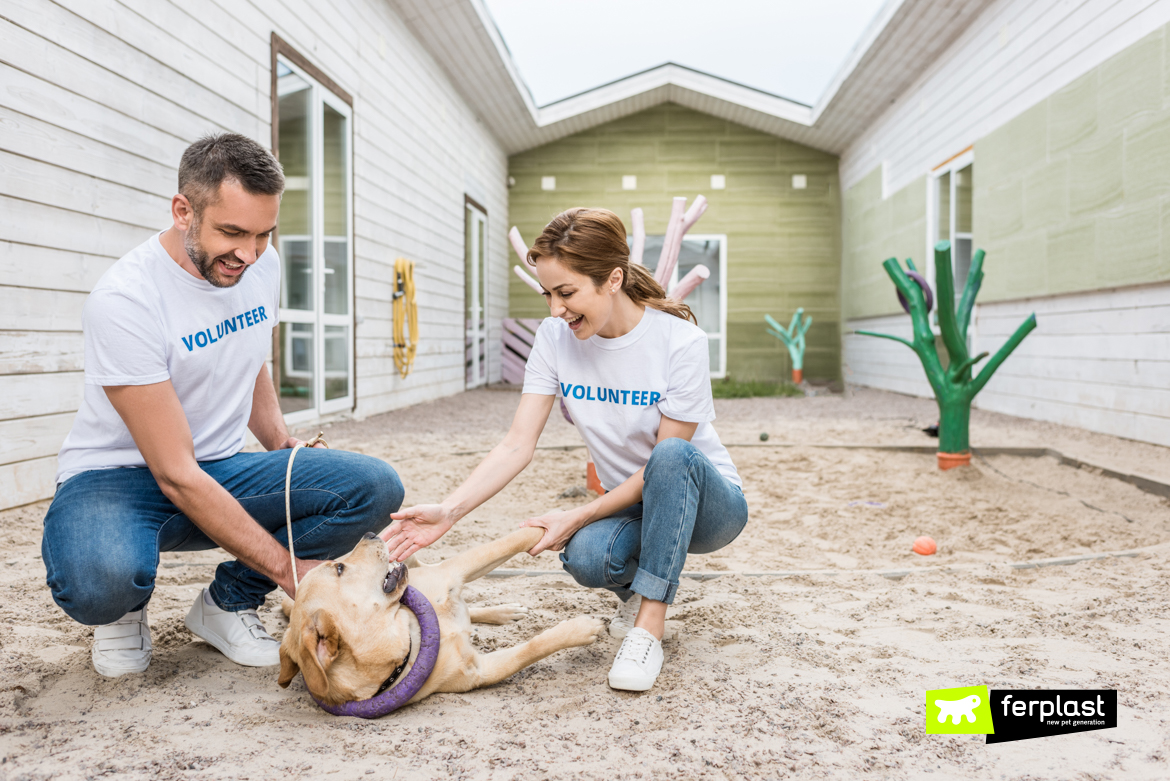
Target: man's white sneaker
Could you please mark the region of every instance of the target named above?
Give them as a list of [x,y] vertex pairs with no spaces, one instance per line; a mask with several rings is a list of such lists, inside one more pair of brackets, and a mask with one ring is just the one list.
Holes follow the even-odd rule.
[[623,639],[634,626],[635,620],[640,607],[642,598],[640,594],[635,594],[627,601],[623,602],[619,601],[619,605],[614,615],[610,620],[608,630],[610,636],[619,639]]
[[647,691],[653,686],[661,670],[663,659],[662,643],[650,633],[642,628],[636,627],[628,632],[616,656],[608,677],[609,686],[614,689],[633,691]]
[[270,636],[258,617],[256,610],[244,610],[237,612],[224,611],[212,602],[207,589],[203,590],[186,617],[185,624],[190,631],[220,651],[232,661],[240,665],[260,667],[279,664],[279,642]]
[[127,674],[144,672],[149,666],[152,656],[152,646],[146,608],[127,614],[114,623],[95,627],[91,654],[94,667],[99,674],[108,677],[117,677]]

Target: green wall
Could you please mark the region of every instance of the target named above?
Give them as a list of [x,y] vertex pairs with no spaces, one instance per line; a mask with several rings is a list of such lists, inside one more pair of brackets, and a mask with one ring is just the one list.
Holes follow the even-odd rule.
[[844,194],[844,243],[842,257],[842,289],[844,318],[849,319],[897,313],[901,311],[893,286],[881,265],[882,261],[893,256],[903,261],[910,257],[921,270],[926,267],[923,256],[926,245],[926,186],[924,177],[920,178],[883,200],[882,195],[882,172],[879,166]]
[[[711,205],[692,233],[728,234],[728,374],[739,379],[778,379],[790,377],[790,360],[781,342],[765,333],[765,312],[786,324],[795,308],[803,306],[814,320],[808,339],[804,373],[811,378],[840,377],[839,295],[840,251],[840,215],[837,157],[673,104],[665,104],[511,157],[510,221],[530,243],[556,213],[575,206],[605,207],[619,214],[630,231],[629,214],[634,206],[645,210],[647,234],[664,234],[672,197],[704,195]],[[510,273],[510,314],[515,317],[546,317],[544,301]],[[726,175],[726,190],[711,190],[711,174]],[[622,191],[622,175],[637,175],[637,190]],[[807,175],[808,189],[792,189],[793,174]],[[555,191],[541,191],[541,176],[556,176]],[[518,261],[510,254],[509,267]]]
[[982,300],[1000,300],[1170,280],[1170,68],[1165,52],[1167,35],[1165,27],[1144,38],[975,143],[974,233],[977,245],[987,250]]
[[[1170,280],[1170,57],[1167,28],[1162,27],[980,139],[974,145],[973,233],[975,247],[986,250],[985,275],[980,301],[1008,300]],[[892,255],[921,262],[926,240],[926,186],[922,177],[882,201],[880,166],[844,194],[843,311],[846,319],[900,312],[892,286],[879,263]]]

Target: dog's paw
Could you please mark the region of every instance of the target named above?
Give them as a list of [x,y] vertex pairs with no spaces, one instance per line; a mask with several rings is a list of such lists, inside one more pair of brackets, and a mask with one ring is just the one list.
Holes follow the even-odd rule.
[[563,626],[569,636],[570,645],[579,646],[593,644],[605,627],[605,622],[600,619],[587,616],[579,616],[573,619],[563,622]]
[[528,616],[530,612],[528,608],[520,604],[502,604],[495,607],[499,619],[499,623],[513,622],[518,621]]

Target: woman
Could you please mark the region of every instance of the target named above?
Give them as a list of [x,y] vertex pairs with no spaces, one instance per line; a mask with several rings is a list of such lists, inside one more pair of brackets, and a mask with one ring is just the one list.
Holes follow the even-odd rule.
[[565,569],[582,585],[612,590],[623,602],[609,628],[612,635],[625,637],[608,677],[611,688],[644,692],[652,687],[660,671],[666,608],[673,602],[687,553],[708,553],[728,545],[746,525],[748,512],[737,471],[710,423],[714,418],[707,339],[687,305],[669,299],[645,267],[630,263],[625,229],[619,217],[607,210],[575,208],[554,218],[528,252],[553,315],[541,324],[528,362],[521,401],[508,435],[442,504],[413,506],[392,515],[394,522],[383,534],[393,558],[400,561],[440,538],[454,523],[502,489],[528,465],[559,391],[591,454],[606,494],[581,507],[528,519],[521,525],[545,528],[543,539],[528,552],[559,551]]

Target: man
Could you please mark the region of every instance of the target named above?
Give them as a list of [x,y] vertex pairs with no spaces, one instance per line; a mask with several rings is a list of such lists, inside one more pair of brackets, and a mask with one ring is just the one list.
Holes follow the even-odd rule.
[[[97,673],[113,677],[146,670],[152,657],[146,607],[153,590],[160,551],[223,548],[237,560],[220,564],[211,585],[196,598],[185,622],[190,630],[240,665],[278,665],[278,646],[255,612],[277,584],[293,596],[294,581],[285,528],[284,481],[290,450],[299,441],[289,437],[265,362],[280,301],[280,261],[269,240],[276,228],[284,180],[279,162],[257,143],[238,134],[205,137],[184,151],[179,170],[179,192],[171,202],[173,225],[124,256],[101,277],[84,309],[85,385],[82,406],[59,454],[56,494],[45,520],[42,550],[52,597],[67,614],[83,624],[95,625],[92,659]],[[349,551],[362,535],[381,530],[401,503],[404,491],[395,471],[379,459],[315,447],[301,452],[295,463],[291,500],[298,578],[320,562]],[[247,427],[269,452],[242,453]]]

